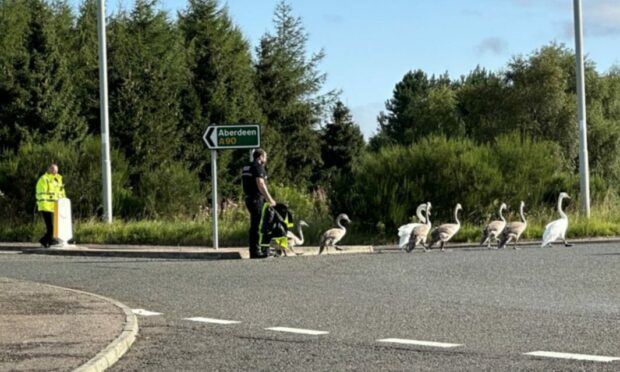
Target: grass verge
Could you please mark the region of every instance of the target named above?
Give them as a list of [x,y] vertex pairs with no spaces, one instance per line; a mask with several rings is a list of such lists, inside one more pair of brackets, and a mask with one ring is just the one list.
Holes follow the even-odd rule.
[[[110,224],[94,221],[75,221],[74,226],[74,238],[77,243],[166,245],[185,246],[212,246],[212,225],[210,219],[198,220],[168,220],[116,221]],[[569,216],[568,238],[607,237],[620,236],[620,219],[603,216],[594,216],[589,219],[578,216]],[[355,222],[348,227],[347,235],[341,243],[353,245],[374,245],[397,244],[397,231],[386,231],[380,225],[372,228]],[[44,229],[42,221],[37,220],[24,223],[0,223],[0,241],[21,242],[35,242],[43,235]],[[246,246],[249,223],[247,219],[233,218],[222,218],[219,222],[219,246]],[[316,218],[308,221],[310,228],[304,229],[305,245],[317,245],[322,232],[334,225],[328,218]],[[480,242],[483,226],[464,223],[452,242]],[[541,216],[529,220],[527,229],[521,239],[525,240],[540,240],[547,222],[552,219]]]

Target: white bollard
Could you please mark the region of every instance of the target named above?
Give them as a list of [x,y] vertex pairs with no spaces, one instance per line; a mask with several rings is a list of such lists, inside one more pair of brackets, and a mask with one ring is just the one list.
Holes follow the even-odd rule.
[[72,228],[71,200],[67,198],[62,198],[55,201],[54,216],[54,237],[59,243],[51,246],[56,248],[69,247],[68,241],[73,239]]

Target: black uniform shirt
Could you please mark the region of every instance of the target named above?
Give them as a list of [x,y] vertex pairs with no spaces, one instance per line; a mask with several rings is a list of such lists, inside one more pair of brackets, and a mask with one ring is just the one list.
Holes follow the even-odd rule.
[[255,161],[250,163],[243,167],[242,174],[242,180],[243,188],[244,192],[247,197],[252,197],[256,198],[261,197],[261,194],[256,183],[256,179],[260,177],[266,180],[267,176],[265,169],[262,164]]

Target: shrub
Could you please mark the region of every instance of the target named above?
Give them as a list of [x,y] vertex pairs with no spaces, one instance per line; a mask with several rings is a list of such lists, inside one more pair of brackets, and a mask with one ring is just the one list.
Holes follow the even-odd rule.
[[574,177],[564,167],[565,163],[562,158],[562,152],[557,143],[549,141],[536,142],[526,137],[522,137],[516,133],[500,136],[492,146],[493,156],[497,159],[498,171],[504,178],[500,190],[501,201],[517,208],[521,200],[525,201],[527,206],[539,206],[545,202],[552,202],[556,200],[559,193],[563,191],[571,193],[575,190]]
[[[102,208],[100,141],[95,137],[89,136],[83,142],[70,144],[59,142],[50,142],[43,144],[24,143],[16,153],[6,152],[2,156],[0,162],[0,190],[4,193],[4,198],[0,198],[0,213],[3,218],[23,220],[36,211],[35,198],[35,186],[38,179],[46,170],[48,165],[52,162],[56,162],[63,177],[67,195],[72,201],[73,214],[77,218],[90,217],[101,212]],[[112,150],[112,185],[114,192],[114,204],[126,196],[129,191],[125,186],[127,182],[128,166],[122,154],[116,150]]]
[[391,231],[401,224],[408,222],[418,204],[430,200],[433,205],[432,221],[451,221],[455,203],[461,203],[464,209],[460,220],[476,224],[484,222],[497,208],[502,201],[517,206],[520,200],[524,200],[529,208],[541,205],[548,194],[557,199],[558,187],[569,192],[572,179],[562,168],[563,164],[557,145],[547,142],[533,142],[513,134],[499,138],[494,145],[478,145],[467,139],[447,139],[443,137],[426,137],[410,147],[397,146],[383,149],[376,153],[366,154],[354,168],[346,208],[353,219],[362,222],[369,230],[374,231],[378,222],[382,222],[387,231]]
[[127,210],[125,215],[135,218],[185,217],[194,216],[205,202],[198,176],[190,171],[182,163],[172,161],[160,165],[156,168],[141,172],[138,183],[138,188],[135,198],[131,200],[133,210]]

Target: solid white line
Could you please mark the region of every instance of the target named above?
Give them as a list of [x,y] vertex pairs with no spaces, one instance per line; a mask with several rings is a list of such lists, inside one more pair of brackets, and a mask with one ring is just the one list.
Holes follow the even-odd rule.
[[209,318],[201,317],[194,317],[190,318],[184,318],[187,320],[201,322],[217,324],[221,324],[225,325],[232,324],[236,324],[240,323],[240,321],[228,320]]
[[132,312],[137,315],[144,316],[152,316],[161,315],[161,313],[149,311],[144,309],[132,309]]
[[529,355],[534,356],[554,358],[570,359],[603,362],[609,362],[613,361],[620,360],[620,358],[616,357],[601,356],[593,355],[580,354],[566,353],[557,352],[539,351],[524,353],[524,355]]
[[439,342],[425,341],[405,339],[395,338],[389,338],[377,340],[378,342],[395,343],[412,345],[427,346],[432,347],[449,348],[453,347],[464,346],[461,344],[445,343]]
[[322,335],[327,334],[330,332],[313,330],[303,329],[284,327],[273,327],[269,328],[264,329],[269,330],[281,332],[285,332],[301,334],[316,335]]

